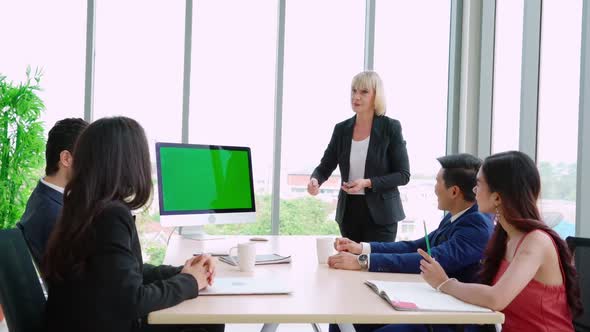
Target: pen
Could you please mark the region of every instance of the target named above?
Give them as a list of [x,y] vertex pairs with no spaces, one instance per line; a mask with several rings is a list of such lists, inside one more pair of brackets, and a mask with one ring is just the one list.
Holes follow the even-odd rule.
[[430,255],[432,257],[430,245],[429,240],[428,234],[426,226],[424,219],[423,221],[425,236],[426,243],[428,255]]

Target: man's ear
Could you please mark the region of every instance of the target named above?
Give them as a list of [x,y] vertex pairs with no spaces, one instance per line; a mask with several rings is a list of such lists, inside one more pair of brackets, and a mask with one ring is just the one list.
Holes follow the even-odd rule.
[[458,186],[457,187],[456,185],[451,187],[451,194],[453,197],[454,198],[458,196],[461,192],[461,191]]
[[60,164],[67,168],[71,168],[72,166],[73,158],[70,152],[66,150],[64,150],[60,152]]

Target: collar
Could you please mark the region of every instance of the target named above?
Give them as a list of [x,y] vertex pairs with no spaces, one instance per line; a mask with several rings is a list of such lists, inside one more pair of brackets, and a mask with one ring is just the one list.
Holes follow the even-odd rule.
[[452,215],[450,221],[451,223],[455,221],[459,218],[467,211],[473,207],[474,206],[471,206],[459,212],[454,215]]
[[62,194],[64,194],[64,188],[48,182],[41,178],[40,181],[41,183],[50,188],[61,193]]

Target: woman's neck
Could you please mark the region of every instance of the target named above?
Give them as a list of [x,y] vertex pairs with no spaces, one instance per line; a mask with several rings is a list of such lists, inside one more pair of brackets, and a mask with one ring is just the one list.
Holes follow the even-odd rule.
[[519,230],[506,221],[503,216],[499,216],[499,222],[504,230],[506,231],[508,238],[508,239],[512,239],[519,238],[522,236],[523,232]]
[[373,121],[374,116],[374,112],[364,112],[362,113],[357,113],[356,118],[356,125],[359,126],[371,126]]

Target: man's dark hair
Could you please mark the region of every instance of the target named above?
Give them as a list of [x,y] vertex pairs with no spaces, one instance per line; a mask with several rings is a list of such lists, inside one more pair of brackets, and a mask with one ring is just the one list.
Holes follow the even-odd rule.
[[471,202],[475,202],[475,194],[472,189],[476,186],[477,173],[483,162],[478,158],[469,154],[464,153],[460,154],[450,155],[437,158],[443,169],[443,178],[446,188],[457,185],[463,194],[465,200]]
[[45,173],[49,176],[56,174],[59,168],[60,153],[65,150],[71,153],[73,150],[76,140],[81,132],[88,126],[87,122],[80,118],[69,118],[58,121],[48,133],[48,139],[46,145],[46,164]]

